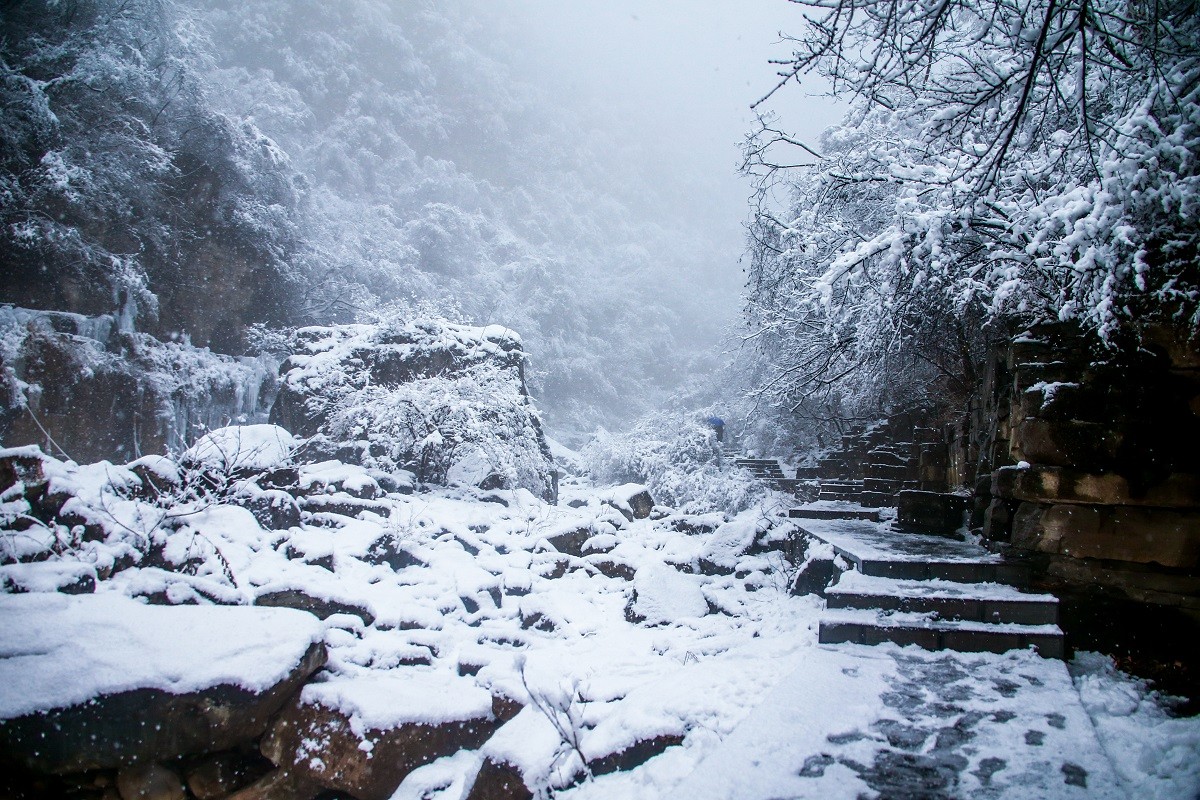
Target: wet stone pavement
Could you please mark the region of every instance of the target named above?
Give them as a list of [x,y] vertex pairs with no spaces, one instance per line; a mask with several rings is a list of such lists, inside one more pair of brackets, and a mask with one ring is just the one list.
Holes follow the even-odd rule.
[[[809,666],[802,665],[716,749],[683,786],[697,798],[761,798],[765,800],[864,798],[895,800],[1110,798],[1124,797],[1061,661],[1044,660],[1027,651],[1001,655],[922,651],[914,648],[840,646],[813,649]],[[838,661],[836,680],[812,681],[816,669],[831,666]]]
[[[1013,724],[1017,715],[1007,710],[984,712],[975,706],[992,704],[998,699],[1015,697],[1022,684],[1006,678],[995,679],[990,685],[973,680],[955,657],[945,656],[932,660],[914,656],[896,655],[898,682],[881,698],[885,706],[901,719],[883,718],[870,725],[870,733],[835,734],[826,737],[832,749],[860,739],[886,744],[867,765],[849,757],[823,753],[806,759],[798,774],[819,778],[834,760],[853,771],[884,800],[932,800],[963,797],[960,776],[973,762],[966,755],[982,721],[994,726]],[[1008,767],[1008,761],[996,755],[979,758],[971,771],[978,784],[970,789],[973,797],[1000,796],[994,792],[993,777]],[[1084,767],[1065,760],[1061,765],[1064,783],[1086,789],[1088,772]],[[1027,746],[1043,746],[1047,731],[1032,727],[1022,733]],[[1065,729],[1064,715],[1052,711],[1044,716],[1045,727]],[[1033,675],[1021,675],[1017,678],[1038,686],[1040,680]]]

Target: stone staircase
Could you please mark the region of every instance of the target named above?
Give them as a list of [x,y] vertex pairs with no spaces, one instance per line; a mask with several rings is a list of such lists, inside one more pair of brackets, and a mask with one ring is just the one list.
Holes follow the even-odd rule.
[[797,476],[790,478],[785,474],[781,465],[777,459],[770,459],[741,457],[734,460],[735,465],[749,471],[757,478],[766,482],[780,491],[794,493],[805,482],[805,478],[811,470],[800,470]]
[[928,650],[950,649],[962,652],[1002,652],[1033,647],[1046,658],[1064,658],[1064,636],[1058,625],[1058,600],[1052,595],[1022,591],[1029,578],[1028,569],[978,545],[937,536],[906,532],[865,519],[804,519],[798,524],[806,535],[827,544],[852,567],[825,591],[828,606],[820,621],[819,643],[837,643],[917,645]]
[[946,484],[945,447],[938,429],[922,426],[919,414],[900,414],[871,426],[856,428],[842,436],[840,446],[825,453],[815,470],[821,477],[819,499],[823,501],[850,502],[876,508],[896,505],[896,495],[903,490],[944,491]]
[[818,500],[825,501],[858,503],[863,489],[863,484],[862,480],[842,479],[835,479],[829,480],[821,479]]

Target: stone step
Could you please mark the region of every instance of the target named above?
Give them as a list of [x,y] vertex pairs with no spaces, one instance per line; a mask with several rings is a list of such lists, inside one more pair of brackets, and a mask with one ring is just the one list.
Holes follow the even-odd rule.
[[752,468],[748,470],[758,477],[769,477],[782,478],[786,477],[783,471],[777,467],[775,468]]
[[858,504],[859,497],[860,493],[856,491],[850,492],[830,492],[822,490],[818,495],[818,500],[824,502],[845,502]]
[[979,545],[938,536],[897,531],[888,525],[862,520],[806,520],[799,525],[803,532],[829,544],[862,574],[904,580],[943,580],[964,583],[1004,583],[1021,586],[1029,582],[1029,569],[1026,565],[1009,561]]
[[823,504],[819,500],[817,504],[809,504],[789,510],[789,518],[798,519],[857,519],[878,522],[880,517],[879,511],[854,504],[846,504],[840,507],[832,504]]
[[837,584],[826,590],[827,604],[830,609],[867,609],[932,614],[938,619],[1028,625],[1055,625],[1058,621],[1059,600],[1053,595],[1026,593],[1008,585],[991,583],[966,584],[943,581],[914,581],[879,578],[852,571],[843,574]]
[[861,505],[879,508],[888,507],[896,505],[896,494],[892,492],[871,491],[865,489],[857,494],[857,500]]
[[1033,647],[1045,658],[1065,658],[1064,635],[1058,625],[1028,625],[987,623],[938,619],[932,614],[852,609],[834,609],[824,613],[819,622],[818,642],[822,644],[848,643],[870,645],[893,643],[903,646],[913,644],[928,650],[953,650],[961,652],[983,652],[1000,653]]

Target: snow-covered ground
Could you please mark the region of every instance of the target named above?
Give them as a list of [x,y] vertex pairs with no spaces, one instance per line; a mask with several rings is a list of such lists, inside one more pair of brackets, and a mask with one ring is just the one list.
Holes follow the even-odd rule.
[[[1103,657],[1084,654],[1068,667],[1023,651],[1003,655],[930,653],[912,648],[817,645],[819,598],[788,593],[793,567],[776,548],[795,533],[782,496],[730,519],[721,514],[683,515],[658,507],[646,519],[629,519],[636,486],[592,488],[585,479],[568,479],[556,507],[523,490],[439,489],[409,494],[385,491],[386,477],[332,462],[299,468],[301,521],[275,530],[249,509],[291,501],[251,481],[230,490],[229,503],[184,496],[173,506],[135,490],[144,483],[133,470],[107,464],[82,467],[45,460],[51,492],[70,492],[78,530],[6,532],[6,548],[28,555],[45,545],[55,552],[47,561],[0,567],[0,582],[10,590],[45,591],[95,575],[97,595],[125,595],[195,614],[301,595],[321,607],[329,663],[305,694],[344,711],[360,729],[416,721],[467,719],[499,695],[525,706],[477,751],[462,751],[415,770],[394,797],[461,800],[486,758],[520,767],[529,786],[567,798],[737,798],[894,796],[919,784],[933,796],[1194,798],[1200,789],[1200,719],[1172,719],[1146,686],[1116,673]],[[631,769],[608,771],[603,765],[638,742],[657,742],[656,755]],[[3,624],[37,631],[37,609],[0,603]],[[184,683],[188,666],[169,660],[139,685]],[[146,648],[140,637],[108,637],[113,664]],[[39,648],[27,635],[3,640],[3,659]],[[22,518],[19,492],[3,497],[10,522]],[[0,708],[9,708],[19,682],[0,682]],[[57,642],[80,632],[44,632]]]

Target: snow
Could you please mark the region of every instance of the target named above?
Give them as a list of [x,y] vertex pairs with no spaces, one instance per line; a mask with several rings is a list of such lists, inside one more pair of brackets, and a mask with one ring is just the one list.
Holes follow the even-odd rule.
[[269,424],[230,426],[212,431],[205,435],[183,454],[184,461],[226,470],[240,470],[265,471],[290,463],[291,455],[300,442],[282,427]]
[[668,566],[650,565],[637,570],[634,581],[634,589],[637,594],[634,610],[649,624],[659,624],[675,622],[686,618],[704,616],[709,610],[697,580]]
[[979,622],[968,620],[943,620],[937,612],[882,611],[874,609],[831,609],[822,614],[822,620],[831,623],[870,625],[884,627],[905,627],[928,628],[943,630],[965,630],[996,633],[1016,633],[1034,636],[1059,636],[1063,633],[1057,625],[1049,624],[1035,625],[1011,623]]
[[1098,653],[1077,653],[1069,668],[1083,704],[1095,727],[1101,743],[1130,797],[1164,800],[1196,796],[1200,783],[1200,727],[1194,718],[1174,718],[1168,713],[1169,699],[1161,698],[1144,682],[1123,674],[1116,670],[1111,659]]
[[828,589],[827,593],[854,595],[888,595],[909,597],[948,598],[968,597],[973,599],[1018,602],[1057,602],[1053,595],[1025,592],[1006,584],[990,583],[972,583],[966,584],[943,580],[902,580],[864,575],[855,569],[842,573],[837,583]]
[[482,758],[477,752],[464,750],[453,755],[444,757],[410,772],[392,796],[391,800],[462,800],[467,794],[468,789],[482,764]]
[[35,592],[54,592],[78,582],[96,579],[96,571],[93,565],[70,561],[39,564],[17,563],[0,566],[0,590],[6,591]]
[[741,555],[746,552],[754,542],[759,531],[757,519],[753,510],[739,515],[735,520],[722,524],[709,537],[702,552],[702,558],[716,564],[727,567],[733,567]]
[[[932,731],[919,755],[935,757],[939,730],[960,723],[974,738],[944,755],[970,762],[955,774],[960,793],[985,795],[979,774],[989,775],[1000,797],[1072,797],[1080,794],[1062,782],[1065,761],[1087,770],[1092,797],[1127,786],[1135,797],[1186,796],[1200,787],[1194,764],[1200,721],[1170,719],[1155,696],[1100,668],[1077,674],[1073,685],[1061,665],[1022,651],[993,657],[816,643],[823,601],[787,593],[793,568],[776,551],[746,556],[748,544],[785,539],[796,529],[780,509],[759,507],[733,517],[669,513],[661,518],[630,521],[605,502],[639,486],[589,488],[582,480],[567,486],[578,507],[548,505],[527,491],[448,488],[372,499],[385,513],[314,515],[291,530],[265,531],[246,509],[222,502],[178,506],[164,522],[161,509],[126,493],[133,473],[113,465],[76,466],[50,459],[42,463],[54,486],[74,489],[79,513],[93,513],[105,536],[48,560],[2,568],[30,588],[48,590],[77,571],[99,577],[94,596],[0,595],[0,629],[0,699],[10,715],[138,685],[164,686],[173,691],[218,682],[263,685],[273,676],[266,665],[296,659],[310,641],[325,639],[328,667],[303,691],[303,700],[337,707],[361,730],[489,716],[495,694],[527,705],[477,752],[444,758],[410,776],[396,796],[461,798],[485,755],[520,765],[534,789],[558,787],[563,798],[775,797],[871,794],[870,775],[846,765],[869,765],[891,746],[886,732],[903,723]],[[592,761],[666,734],[685,738],[638,768],[578,782],[579,752]],[[301,468],[301,483],[322,499],[339,499],[344,487],[371,488],[369,469],[332,461]],[[257,595],[284,589],[371,612],[374,623],[343,613],[321,622],[304,612],[248,606]],[[548,536],[574,530],[590,531],[587,559],[539,549]],[[842,589],[870,591],[873,579],[847,572]],[[596,568],[609,560],[629,566],[632,581]],[[924,581],[923,592],[953,595],[960,585]],[[1007,587],[976,585],[989,596],[1010,599]],[[924,698],[914,712],[894,704],[907,696]],[[726,567],[704,575],[698,567],[719,559]],[[138,599],[149,597],[186,606],[147,606]],[[988,758],[1004,759],[1008,767],[990,774]],[[1005,680],[1021,686],[1011,698],[1001,693]],[[1036,731],[1042,745],[1026,745],[1026,731]],[[989,716],[1002,711],[1018,715],[1006,723]],[[337,520],[337,527],[316,526],[318,516]],[[933,711],[954,706],[950,720]]]
[[198,606],[152,606],[109,592],[92,595],[29,594],[0,595],[0,617],[7,623],[0,627],[0,719],[9,719],[39,711],[67,707],[101,695],[152,688],[180,694],[227,684],[262,692],[283,678],[295,667],[311,644],[322,639],[322,625],[310,615],[287,609]]
[[317,704],[343,712],[350,719],[352,729],[361,735],[364,730],[388,730],[407,724],[432,725],[490,717],[492,696],[471,681],[449,673],[420,670],[391,671],[382,671],[338,677],[306,685],[301,694],[301,703]]
[[172,483],[180,478],[180,468],[175,462],[165,456],[155,455],[146,455],[128,464],[128,468],[132,470],[139,467],[168,483]]
[[[909,752],[938,765],[938,734],[947,722],[937,704],[953,697],[953,715],[961,720],[957,730],[971,745],[961,751],[967,763],[940,762],[942,769],[956,769],[958,783],[953,796],[998,796],[1008,798],[1119,798],[1124,796],[1081,707],[1060,702],[1073,693],[1064,665],[1019,651],[1003,655],[935,653],[886,645],[870,648],[852,646],[812,649],[799,654],[763,701],[674,788],[676,796],[748,800],[784,797],[856,798],[880,790],[878,779],[860,765],[870,765],[888,738],[907,735],[925,744]],[[1088,773],[1086,788],[1065,782],[1062,766],[1068,763]],[[980,767],[988,759],[999,759],[1003,766],[982,780]],[[1017,745],[1032,729],[1041,743],[1034,748]]]
[[830,544],[839,552],[863,560],[888,560],[893,561],[966,563],[970,562],[999,563],[1003,561],[1002,557],[975,544],[946,538],[908,533],[893,533],[888,523],[875,523],[857,520],[805,520],[797,521],[802,530]]

